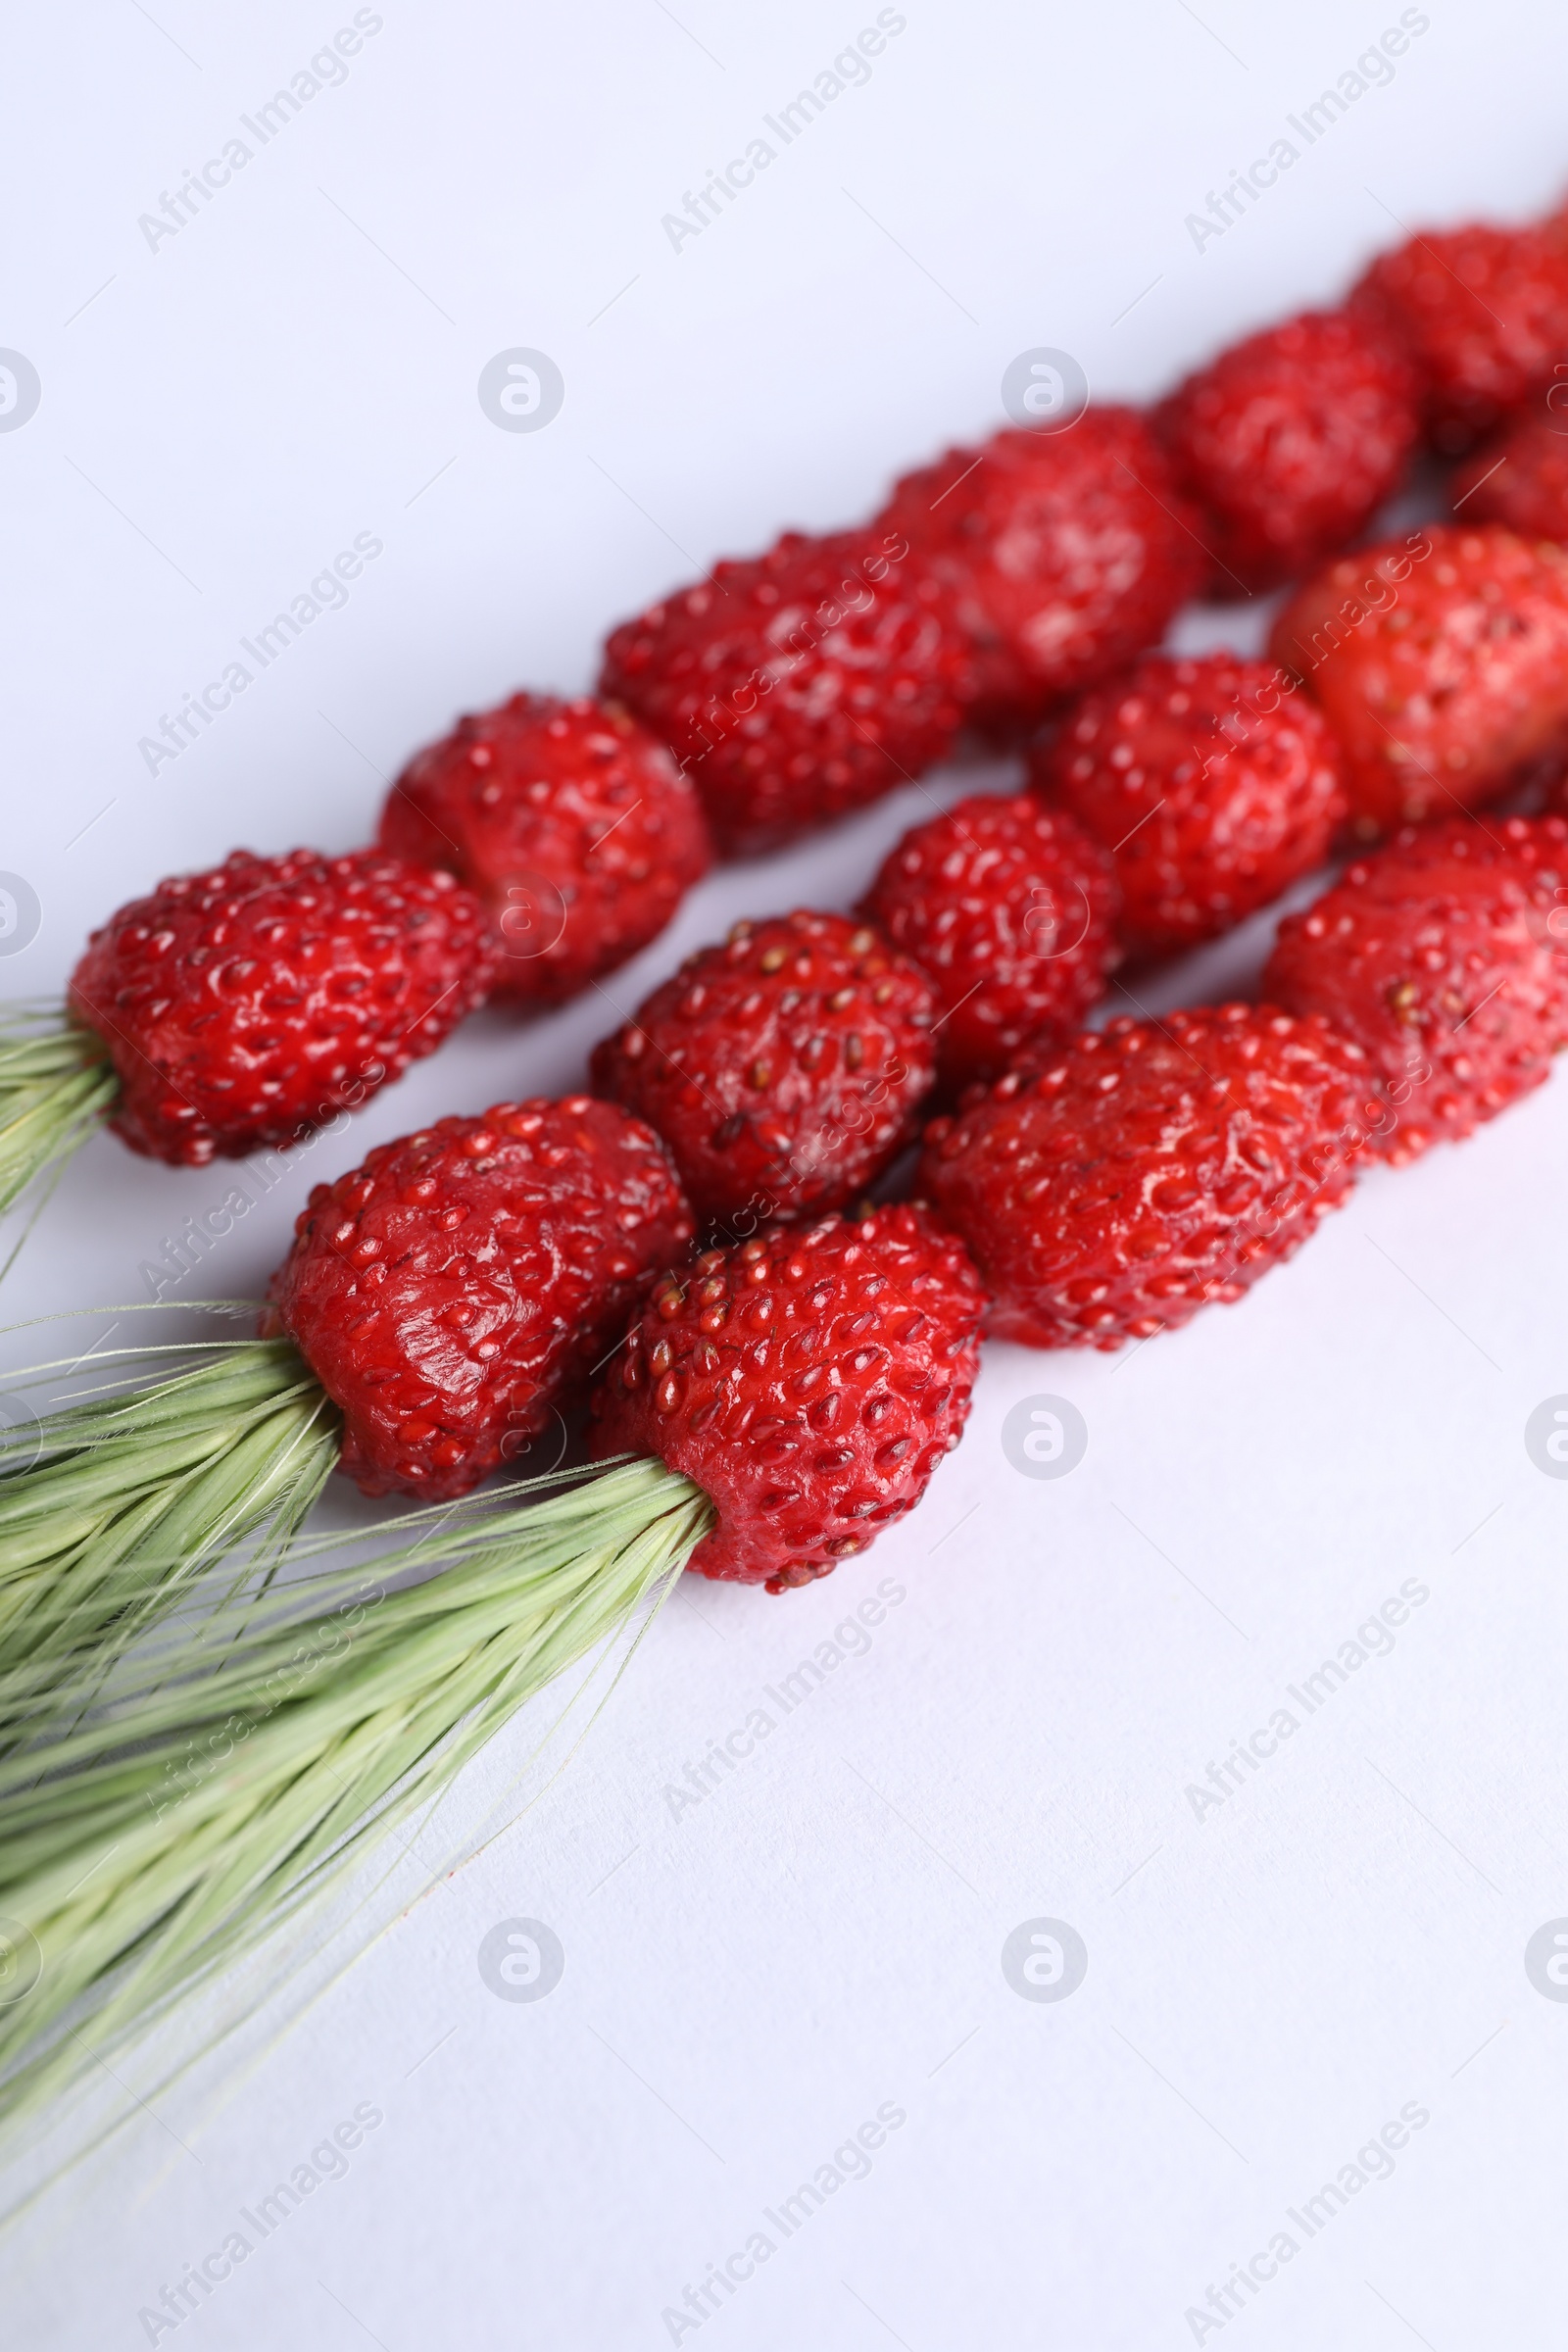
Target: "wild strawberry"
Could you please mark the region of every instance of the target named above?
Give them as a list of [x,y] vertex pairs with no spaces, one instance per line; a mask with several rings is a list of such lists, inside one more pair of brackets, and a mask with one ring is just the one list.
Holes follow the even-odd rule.
[[928,978],[871,928],[840,915],[800,912],[734,926],[726,943],[698,952],[645,1001],[635,1017],[595,1049],[591,1064],[594,1089],[637,1113],[663,1138],[699,1216],[720,1222],[799,1219],[844,1203],[859,1193],[914,1135],[918,1107],[934,1079],[936,994]]
[[150,895],[126,904],[94,934],[71,980],[72,1015],[105,1042],[121,1085],[112,1123],[127,1145],[148,1155],[186,1166],[291,1143],[344,1107],[355,1107],[437,1046],[488,993],[497,960],[479,902],[452,879],[374,849],[331,858],[301,849],[270,859],[236,851],[218,869],[164,880]]
[[1261,591],[1304,570],[1356,536],[1398,486],[1420,430],[1416,370],[1394,339],[1371,318],[1353,312],[1307,312],[1232,346],[1183,383],[1155,415],[1180,480],[1213,524],[1203,535],[1215,559],[1211,590],[1220,597]]
[[969,1408],[985,1295],[962,1245],[918,1205],[876,1209],[857,1222],[834,1216],[808,1229],[777,1230],[730,1249],[710,1250],[658,1289],[595,1390],[593,1450],[655,1453],[707,1491],[718,1519],[688,1564],[710,1578],[764,1585],[775,1593],[823,1576],[915,1505],[942,1457],[956,1445]]
[[897,534],[872,529],[822,538],[788,533],[760,559],[720,562],[707,581],[664,600],[610,635],[601,683],[602,694],[625,704],[675,755],[701,795],[715,841],[728,858],[756,855],[858,808],[943,758],[956,730],[967,658],[946,595]]
[[980,723],[1003,731],[1033,723],[1054,702],[1115,669],[1161,637],[1174,611],[1198,586],[1205,568],[1197,520],[1175,486],[1168,460],[1144,419],[1129,408],[1090,409],[1072,427],[1054,432],[1004,429],[978,450],[958,449],[897,483],[882,523],[904,535],[952,588],[975,656],[969,699]]
[[1454,230],[1418,235],[1373,264],[1351,294],[1351,307],[1381,322],[1404,344],[1422,376],[1428,432],[1438,448],[1457,452],[1491,429],[1551,377],[1554,366],[1568,351],[1568,253],[1537,229],[1470,224]]
[[1219,653],[1186,661],[1151,654],[1119,678],[1089,692],[1064,715],[1054,740],[1030,756],[1035,788],[1063,804],[1111,854],[1122,894],[1121,937],[1136,953],[1152,955],[1188,948],[1232,927],[1322,862],[1346,808],[1340,752],[1320,713],[1268,664]]
[[920,1182],[966,1243],[995,1299],[988,1327],[999,1336],[1043,1348],[1090,1344],[1104,1349],[1185,1324],[1206,1301],[1234,1301],[1270,1266],[1292,1253],[1348,1190],[1350,1163],[1377,1109],[1369,1104],[1366,1055],[1320,1018],[1298,1020],[1269,1007],[1234,1004],[1170,1014],[1161,1024],[1121,1020],[1019,1066],[956,1117],[930,1125]]
[[1477,449],[1454,469],[1449,488],[1450,506],[1467,527],[1484,522],[1499,522],[1527,539],[1568,540],[1568,413],[1544,406],[1511,421],[1502,432]]
[[485,901],[502,956],[495,995],[533,1005],[559,1004],[637,953],[666,927],[686,888],[708,869],[711,856],[700,803],[664,749],[621,710],[584,698],[570,702],[519,693],[494,710],[461,719],[451,734],[417,754],[390,791],[380,821],[380,845],[416,862],[451,871]]
[[1068,812],[1046,808],[1031,794],[970,796],[906,833],[883,862],[861,908],[934,982],[943,1008],[935,1029],[940,1070],[950,1090],[1000,1075],[1024,1040],[1044,1030],[1074,1028],[1102,992],[1117,956],[1112,929],[1118,895],[1108,857]]
[[1353,825],[1363,839],[1432,815],[1450,815],[1492,802],[1568,737],[1568,553],[1544,541],[1529,544],[1494,523],[1470,528],[1431,526],[1336,564],[1305,584],[1280,614],[1270,640],[1274,657],[1303,679],[1341,744]]
[[1389,1091],[1393,1113],[1372,1140],[1395,1162],[1407,1161],[1438,1140],[1458,1140],[1546,1077],[1552,1054],[1568,1041],[1568,821],[1553,817],[1482,824],[1455,818],[1409,831],[1349,868],[1309,909],[1286,918],[1264,978],[1264,993],[1296,1013],[1324,1015],[1361,1046]]
[[312,1192],[292,1250],[272,1282],[268,1329],[289,1336],[344,1417],[340,1466],[369,1494],[401,1493],[437,1500],[465,1493],[523,1447],[559,1408],[569,1408],[657,1273],[684,1257],[694,1224],[662,1148],[650,1130],[618,1109],[586,1097],[498,1104],[479,1117],[452,1118],[371,1152],[360,1168]]

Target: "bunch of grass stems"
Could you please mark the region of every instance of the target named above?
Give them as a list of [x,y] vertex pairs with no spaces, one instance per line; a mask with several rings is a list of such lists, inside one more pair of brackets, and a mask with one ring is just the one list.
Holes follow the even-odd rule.
[[0,1901],[12,1976],[0,2003],[0,2116],[14,2123],[51,2105],[80,2073],[137,2041],[182,1998],[348,1886],[382,1836],[443,1795],[468,1759],[529,1700],[666,1592],[711,1522],[711,1505],[688,1479],[642,1459],[564,1471],[398,1521],[396,1542],[357,1566],[342,1556],[367,1537],[297,1532],[337,1454],[337,1419],[286,1342],[253,1342],[176,1352],[169,1375],[129,1396],[109,1393],[13,1431],[0,1446]]
[[39,1177],[61,1170],[71,1154],[107,1118],[120,1085],[101,1040],[75,1021],[61,1004],[21,1003],[0,1009],[0,1213],[14,1206]]
[[[76,1705],[132,1641],[179,1604],[212,1565],[264,1530],[263,1562],[287,1548],[338,1457],[339,1415],[288,1342],[247,1340],[96,1351],[16,1376],[4,1392],[13,1419],[0,1433],[0,1665],[75,1687]],[[38,1413],[26,1400],[41,1386],[64,1379],[69,1396]],[[17,1735],[0,1705],[0,1753]]]

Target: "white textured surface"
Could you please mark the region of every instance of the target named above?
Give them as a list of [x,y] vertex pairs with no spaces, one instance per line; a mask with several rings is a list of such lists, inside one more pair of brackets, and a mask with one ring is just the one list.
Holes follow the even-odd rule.
[[[172,2338],[138,2317],[361,2102],[385,2120],[177,2330],[210,2350],[529,2346],[942,2351],[1001,2343],[1144,2352],[1196,2340],[1187,2310],[1284,2229],[1300,2250],[1207,2340],[1268,2352],[1441,2352],[1549,2341],[1558,2312],[1568,2017],[1525,1979],[1526,1937],[1568,1907],[1562,1560],[1568,1491],[1526,1458],[1525,1416],[1568,1384],[1562,1081],[1457,1152],[1364,1182],[1351,1206],[1248,1302],[1121,1358],[990,1350],[970,1433],[918,1514],[863,1563],[788,1601],[701,1587],[670,1607],[571,1772],[221,2095],[201,2076],[49,2194],[0,2246],[7,2340],[77,2352]],[[847,46],[875,8],[615,0],[596,10],[388,3],[341,86],[321,91],[182,231],[150,250],[136,223],[354,13],[92,0],[13,17],[3,145],[14,225],[1,335],[40,370],[40,412],[0,445],[7,536],[4,847],[44,903],[38,939],[0,973],[9,992],[57,989],[88,925],[138,884],[247,844],[354,844],[405,752],[514,683],[586,685],[605,626],[713,556],[867,510],[891,471],[995,419],[1002,368],[1029,345],[1074,351],[1101,394],[1142,395],[1235,332],[1340,287],[1396,223],[1537,209],[1557,193],[1568,25],[1544,4],[1438,0],[1427,31],[1236,227],[1197,251],[1183,220],[1398,19],[1396,7],[1151,0],[1097,11],[909,0],[906,28],[714,225],[672,252],[660,219]],[[101,1141],[69,1175],[4,1295],[8,1319],[136,1296],[139,1264],[219,1181],[153,1168]],[[594,999],[525,1032],[483,1018],[356,1123],[355,1151],[444,1109],[571,1083],[611,1009]],[[613,995],[621,1004],[739,911],[852,897],[918,795],[791,858],[711,880]],[[154,779],[137,745],[361,531],[384,544],[352,592]],[[903,1594],[873,1634],[704,1801],[674,1817],[664,1789],[889,1578]],[[1088,1980],[1059,2005],[1019,2000],[1001,1975],[1003,1938],[1038,1915],[1068,1920],[1088,1943]],[[1050,1391],[1086,1416],[1088,1457],[1059,1483],[1016,1476],[998,1437],[1008,1406]],[[483,363],[519,344],[558,361],[567,399],[544,432],[500,433],[474,398]],[[498,2001],[475,1967],[485,1932],[522,1914],[560,1934],[566,1973],[546,2001]],[[1426,1593],[1397,1635],[1310,1715],[1287,1695],[1408,1579]],[[764,2218],[888,2102],[906,2119],[791,2237]],[[190,1286],[252,1292],[282,1248],[304,1166]],[[1315,2235],[1288,2219],[1410,2102],[1431,2119]],[[1197,1818],[1186,1789],[1283,1704],[1300,1726],[1225,1803]],[[760,2228],[776,2251],[698,2328],[662,2316]],[[1164,989],[1169,1003],[1257,959],[1252,936]]]

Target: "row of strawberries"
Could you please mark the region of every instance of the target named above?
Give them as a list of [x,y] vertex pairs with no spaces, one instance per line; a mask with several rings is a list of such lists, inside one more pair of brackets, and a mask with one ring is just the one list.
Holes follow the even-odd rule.
[[[599,701],[516,697],[417,756],[387,799],[377,848],[341,858],[236,858],[131,904],[95,936],[72,982],[72,1012],[113,1057],[124,1140],[177,1163],[287,1142],[432,1050],[486,994],[558,1004],[650,942],[712,854],[750,855],[860,806],[941,759],[961,724],[1031,743],[1026,792],[967,798],[904,837],[853,916],[806,912],[749,925],[688,960],[593,1057],[594,1098],[506,1105],[407,1138],[313,1195],[270,1307],[345,1416],[344,1464],[370,1492],[459,1494],[516,1451],[615,1349],[595,1400],[599,1448],[658,1452],[708,1490],[721,1514],[695,1564],[779,1589],[821,1573],[912,1504],[965,1416],[985,1294],[991,1329],[1036,1345],[1123,1345],[1238,1296],[1344,1196],[1364,1151],[1399,1159],[1469,1129],[1541,1079],[1568,1033],[1568,821],[1469,815],[1561,755],[1568,712],[1568,483],[1545,400],[1568,336],[1568,228],[1420,239],[1375,266],[1342,312],[1304,317],[1235,347],[1150,416],[1093,408],[1067,432],[1007,431],[904,480],[872,525],[729,564],[612,634]],[[1328,564],[1280,615],[1270,662],[1147,653],[1192,592],[1269,584],[1332,555],[1398,486],[1420,438],[1451,454],[1501,428],[1462,463],[1468,520]],[[1411,819],[1280,931],[1259,1008],[1236,1004],[1080,1032],[1115,966],[1213,938],[1321,865],[1338,838],[1368,842]],[[935,1205],[841,1216],[911,1143],[932,1107],[916,1188]],[[702,1229],[728,1242],[666,1273]]]

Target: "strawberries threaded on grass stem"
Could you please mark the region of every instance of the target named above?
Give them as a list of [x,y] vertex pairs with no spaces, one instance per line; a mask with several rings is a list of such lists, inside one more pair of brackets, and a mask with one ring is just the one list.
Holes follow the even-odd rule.
[[959,1441],[976,1373],[983,1288],[960,1241],[920,1207],[905,1205],[762,1236],[727,1250],[711,1250],[659,1287],[595,1391],[594,1447],[599,1454],[652,1451],[695,1481],[713,1502],[718,1519],[689,1563],[701,1574],[781,1592],[823,1576],[915,1505],[941,1458]]
[[1568,383],[1560,378],[1546,399],[1534,410],[1518,416],[1456,466],[1449,483],[1449,506],[1456,519],[1468,526],[1490,521],[1501,524],[1526,539],[1568,540],[1568,415],[1564,414]]
[[1154,416],[1184,490],[1203,509],[1212,563],[1209,590],[1219,599],[1265,591],[1353,540],[1400,482],[1420,431],[1419,381],[1415,367],[1388,330],[1363,313],[1304,313],[1236,343],[1181,384]]
[[1144,956],[1180,952],[1230,929],[1324,862],[1346,807],[1341,751],[1320,711],[1270,664],[1221,652],[1191,660],[1152,654],[1070,706],[1052,739],[1030,756],[1031,782],[1049,801],[1074,815],[1110,856],[1121,893],[1120,937],[1129,949]]
[[872,528],[821,538],[789,532],[760,558],[719,563],[707,581],[669,596],[608,638],[600,692],[629,709],[672,751],[702,797],[714,839],[727,858],[754,857],[863,807],[942,759],[956,732],[968,672],[967,650],[948,593],[897,529]]
[[1032,726],[1054,702],[1118,668],[1161,637],[1176,608],[1198,587],[1207,568],[1200,518],[1177,486],[1167,458],[1146,419],[1129,408],[1093,408],[1059,431],[1005,429],[977,449],[956,449],[898,481],[881,520],[884,528],[901,534],[951,593],[972,656],[964,701],[977,724],[1004,736]]
[[599,702],[517,694],[499,709],[461,719],[450,735],[419,753],[395,783],[382,809],[379,836],[383,848],[421,864],[450,871],[484,901],[498,952],[495,997],[541,1008],[564,1002],[651,943],[671,919],[686,889],[706,872],[712,857],[700,804],[689,779],[677,771],[666,750],[622,710]]
[[271,1284],[269,1327],[288,1333],[343,1416],[342,1467],[368,1494],[461,1494],[521,1452],[558,1412],[579,1400],[590,1371],[657,1273],[685,1256],[694,1221],[663,1150],[650,1129],[615,1106],[585,1097],[497,1104],[479,1118],[452,1118],[371,1152],[360,1169],[313,1191],[290,1253]]
[[939,993],[941,1011],[933,1031],[942,1078],[950,1093],[972,1081],[997,1078],[1025,1040],[1049,1028],[1071,1030],[1101,996],[1119,956],[1112,928],[1120,898],[1108,856],[1068,810],[1048,808],[1031,794],[969,796],[906,834],[882,863],[861,908],[928,975]]
[[112,1123],[124,1142],[147,1155],[185,1166],[293,1142],[341,1109],[356,1107],[439,1045],[488,992],[496,962],[478,901],[450,877],[374,849],[332,858],[300,849],[270,859],[235,851],[219,868],[167,880],[118,910],[92,938],[72,978],[69,1000],[72,1016],[102,1039],[121,1082]]
[[1438,1140],[1458,1140],[1545,1079],[1554,1054],[1568,1042],[1568,821],[1552,816],[1537,819],[1449,820],[1404,831],[1379,851],[1354,862],[1320,900],[1283,923],[1262,984],[1267,995],[1296,1013],[1324,1015],[1363,1048],[1390,1097],[1396,1114],[1372,1140],[1396,1164],[1409,1161]]
[[1340,743],[1354,831],[1364,840],[1430,817],[1458,815],[1495,800],[1539,762],[1568,748],[1568,551],[1550,542],[1525,540],[1495,523],[1471,527],[1431,525],[1343,560],[1304,583],[1278,615],[1269,648],[1282,666],[1301,679]]
[[1268,1007],[1236,1004],[1173,1013],[1160,1024],[1123,1019],[1020,1064],[978,1101],[929,1127],[920,1180],[937,1208],[966,1242],[995,1299],[987,1327],[999,1336],[1045,1348],[1090,1345],[1106,1349],[1183,1326],[1208,1301],[1231,1302],[1311,1234],[1322,1215],[1342,1201],[1369,1131],[1389,1117],[1363,1050],[1318,1016],[1298,1019]]
[[1461,452],[1551,379],[1554,367],[1568,349],[1568,251],[1543,230],[1471,223],[1452,230],[1422,232],[1373,263],[1350,296],[1350,307],[1390,331],[1409,354],[1420,379],[1428,433],[1437,448]]
[[635,1017],[594,1049],[591,1066],[595,1089],[644,1118],[663,1139],[699,1216],[747,1233],[770,1217],[798,1218],[842,1205],[864,1189],[914,1135],[917,1111],[934,1076],[937,999],[930,980],[872,926],[842,915],[800,911],[734,926],[726,943],[698,952],[644,1001]]

